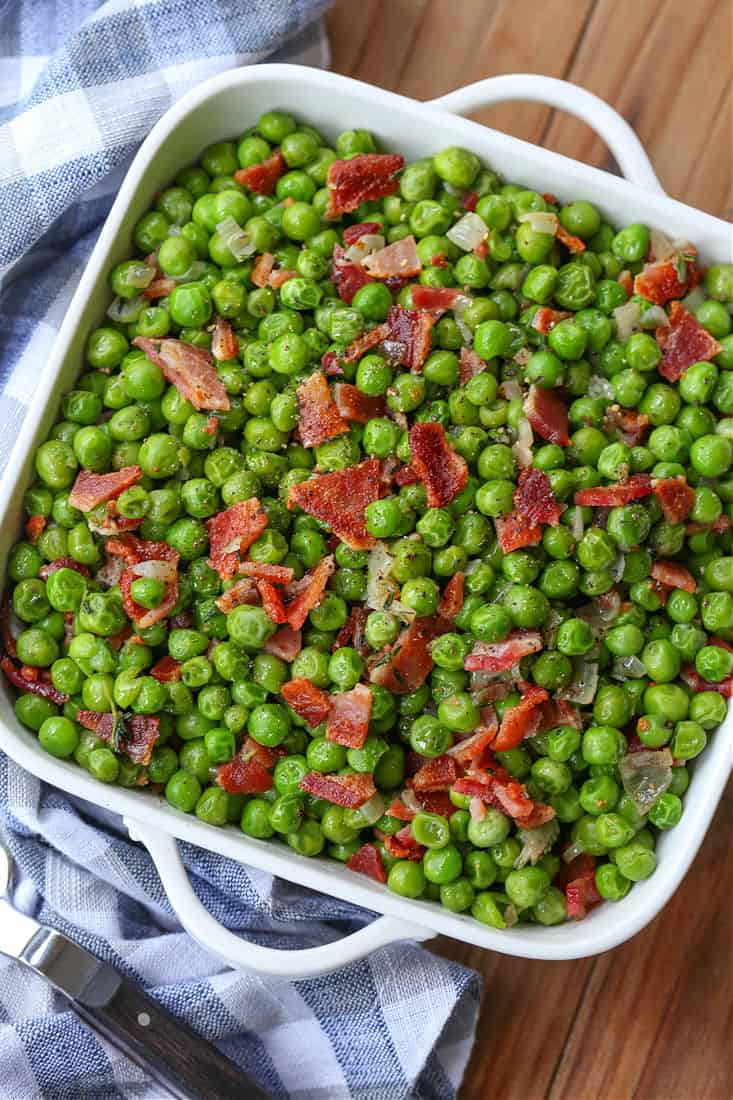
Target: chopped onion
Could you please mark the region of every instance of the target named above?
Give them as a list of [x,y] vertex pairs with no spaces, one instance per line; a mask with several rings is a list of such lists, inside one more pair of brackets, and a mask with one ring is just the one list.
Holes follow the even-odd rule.
[[619,769],[624,789],[640,814],[647,814],[656,801],[668,788],[672,781],[672,766],[673,758],[669,748],[658,750],[648,750],[630,753],[623,757],[619,763]]
[[460,295],[455,298],[452,308],[457,326],[461,335],[463,343],[469,348],[473,347],[474,339],[474,333],[463,318],[464,312],[474,299],[467,295]]
[[414,791],[410,789],[404,789],[401,793],[400,797],[402,802],[408,810],[410,810],[416,813],[421,812],[422,807]]
[[126,265],[126,278],[129,283],[137,289],[146,289],[157,275],[157,268],[154,266],[143,261],[136,262],[132,261]]
[[111,320],[115,322],[126,324],[134,322],[138,317],[140,313],[147,303],[145,298],[139,295],[131,299],[124,299],[118,296],[114,298],[106,312],[107,317]]
[[170,277],[175,283],[180,284],[195,281],[203,271],[205,266],[203,262],[198,260],[194,260],[186,272],[182,275]]
[[460,218],[446,233],[447,238],[458,247],[467,252],[471,252],[485,240],[489,233],[488,226],[478,214],[469,211]]
[[698,285],[688,294],[682,300],[683,305],[689,312],[695,312],[706,299],[705,289],[702,285]]
[[405,344],[399,341],[385,340],[380,345],[389,366],[397,366],[402,363],[406,350]]
[[641,314],[640,322],[642,329],[650,329],[660,327],[670,327],[670,322],[668,316],[662,307],[658,305],[652,305]]
[[556,649],[556,642],[558,631],[563,619],[554,609],[551,609],[546,621],[542,629],[543,643],[546,650]]
[[579,840],[575,840],[572,844],[568,846],[562,854],[562,858],[564,862],[569,863],[578,856],[584,853],[585,849]]
[[521,223],[527,222],[534,232],[555,236],[558,228],[558,220],[557,216],[554,212],[536,211],[529,211],[519,215],[518,220]]
[[522,849],[514,864],[515,869],[520,869],[528,863],[535,865],[539,860],[553,845],[559,834],[559,826],[557,820],[553,819],[535,828],[518,830],[518,836],[522,844]]
[[582,539],[584,532],[584,521],[582,507],[575,506],[569,526],[569,529],[577,543]]
[[510,928],[517,924],[519,920],[519,913],[517,907],[513,904],[509,903],[504,910],[503,915],[504,924],[505,928]]
[[631,299],[611,312],[616,324],[618,342],[625,343],[633,333],[639,330],[641,326],[640,323],[641,314],[640,307],[637,301]]
[[486,815],[487,809],[483,800],[477,797],[472,797],[469,802],[469,813],[472,821],[482,821]]
[[513,357],[513,361],[523,368],[529,361],[532,354],[528,348],[524,347],[519,349]]
[[505,673],[496,673],[485,670],[477,670],[470,673],[469,689],[477,705],[481,705],[489,701],[504,698],[508,695],[511,689],[511,685],[507,679]]
[[345,250],[344,259],[357,264],[361,264],[369,255],[382,249],[385,245],[385,239],[383,235],[379,234],[364,234],[352,245]]
[[650,252],[655,261],[663,260],[672,255],[675,250],[675,244],[672,238],[662,231],[653,227],[650,231]]
[[360,806],[358,812],[360,816],[364,821],[366,826],[373,826],[383,815],[386,808],[386,800],[382,794],[377,793]]
[[173,224],[169,226],[168,233],[169,237],[175,237],[181,234],[181,226]]
[[517,433],[517,439],[511,448],[519,466],[523,468],[531,466],[533,461],[532,448],[534,437],[532,428],[530,422],[526,417],[522,417],[518,422]]
[[399,590],[397,584],[391,579],[390,575],[394,558],[389,553],[385,544],[380,541],[370,553],[367,563],[367,578],[366,605],[373,610],[384,610],[394,614],[404,622],[410,622],[415,616],[415,612],[395,598]]
[[95,574],[95,580],[104,587],[113,587],[118,583],[126,567],[123,559],[116,556],[109,555],[103,566],[100,567]]
[[612,675],[619,680],[634,679],[639,679],[646,676],[646,668],[640,659],[636,655],[623,658],[616,658],[612,668]]
[[499,387],[499,393],[502,398],[506,400],[514,400],[522,397],[522,389],[519,381],[515,378],[511,378],[502,382]]
[[[621,605],[621,598],[619,593],[614,588],[595,600],[598,608],[598,616],[601,622],[606,625],[613,622],[618,616]],[[615,559],[614,563],[609,567],[609,571],[613,571],[619,559]],[[624,564],[621,565],[621,575],[623,572]]]
[[387,411],[388,415],[398,427],[401,432],[408,432],[409,426],[406,415],[405,413],[398,410],[393,410],[388,406]]
[[625,556],[623,553],[619,553],[615,560],[609,565],[608,570],[615,583],[621,582],[625,568]]
[[131,569],[137,576],[142,577],[161,580],[167,582],[173,579],[177,572],[176,566],[173,562],[158,560],[147,560],[133,564]]
[[610,381],[597,375],[591,375],[586,393],[591,397],[602,397],[611,400],[615,397],[613,387]]
[[594,700],[599,678],[599,669],[597,663],[588,661],[581,657],[574,661],[574,676],[572,682],[567,687],[556,692],[557,697],[565,700],[583,705],[590,705]]
[[216,230],[237,261],[241,261],[254,253],[256,249],[249,236],[232,217],[226,217],[220,222],[216,224]]

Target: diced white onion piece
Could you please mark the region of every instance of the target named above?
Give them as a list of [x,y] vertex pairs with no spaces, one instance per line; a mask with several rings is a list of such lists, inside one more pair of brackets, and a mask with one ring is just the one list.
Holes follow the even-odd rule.
[[629,679],[640,679],[646,676],[646,668],[640,659],[636,655],[623,658],[616,658],[612,667],[612,675],[617,679],[623,681]]
[[113,587],[119,582],[120,578],[126,567],[123,559],[116,556],[109,555],[106,561],[97,571],[95,575],[95,580],[104,587]]
[[169,226],[168,233],[169,237],[175,237],[181,234],[181,226],[173,224]]
[[473,300],[470,296],[461,294],[456,297],[453,302],[452,309],[457,326],[461,334],[463,343],[470,349],[473,345],[475,335],[463,318],[466,308],[471,304]]
[[650,251],[655,261],[660,261],[665,259],[673,254],[675,250],[675,243],[672,238],[662,231],[653,227],[650,232]]
[[344,258],[349,261],[357,264],[361,264],[365,258],[371,254],[380,250],[385,247],[385,239],[383,235],[379,234],[364,234],[352,245],[345,250]]
[[557,820],[553,819],[535,828],[518,830],[518,836],[522,844],[522,849],[514,864],[515,869],[520,869],[528,863],[535,865],[539,860],[553,845],[559,834],[559,826]]
[[488,226],[478,214],[469,211],[460,218],[446,233],[447,238],[458,247],[464,251],[471,252],[485,240],[489,233]]
[[217,232],[237,260],[241,261],[253,254],[256,250],[248,235],[232,217],[226,217],[216,225]]
[[462,318],[456,315],[455,319],[464,345],[470,348],[473,346],[474,336],[473,332]]
[[519,215],[518,220],[521,223],[528,223],[534,232],[541,233],[553,236],[557,233],[558,221],[557,215],[553,212],[535,211],[529,211]]
[[405,807],[410,810],[416,812],[421,812],[422,807],[414,791],[410,789],[404,789],[401,793],[400,798]]
[[[607,625],[615,621],[618,616],[621,605],[621,598],[619,593],[614,589],[612,589],[601,597],[597,598],[596,602],[598,609],[598,616],[601,622]],[[609,572],[619,572],[618,558],[616,558],[609,568]],[[620,566],[620,575],[622,575],[625,563],[623,560]]]
[[384,542],[378,541],[375,547],[370,551],[367,563],[367,576],[366,603],[371,610],[379,610],[392,609],[387,607],[390,597],[394,597],[396,590],[396,585],[389,580],[391,570],[394,558],[389,553]]
[[574,667],[574,676],[572,681],[567,687],[556,692],[557,697],[582,705],[589,705],[594,700],[599,678],[599,671],[597,662],[590,662],[581,657],[576,659]]
[[126,273],[128,282],[137,289],[145,289],[153,280],[158,272],[156,267],[143,261],[131,262],[127,265]]
[[617,335],[618,342],[625,343],[633,333],[639,330],[641,326],[640,323],[641,314],[639,305],[637,301],[631,300],[613,310],[612,315],[616,323]]
[[521,417],[518,423],[517,434],[517,439],[511,448],[519,466],[523,468],[531,466],[533,460],[532,449],[532,445],[534,440],[533,431],[529,421],[526,417]]
[[386,808],[386,800],[382,794],[377,793],[360,806],[358,811],[360,816],[364,821],[367,826],[373,826],[383,815]]
[[[609,567],[609,572],[615,583],[621,582],[625,567],[625,557],[623,553],[619,553]],[[617,610],[613,617],[615,618],[618,613]]]
[[516,906],[510,903],[505,909],[503,914],[504,924],[505,928],[510,928],[517,924],[519,920],[519,912]]
[[181,284],[196,281],[204,269],[204,262],[197,260],[195,260],[184,274],[182,275],[172,277],[173,281],[178,284]]
[[584,852],[584,847],[577,839],[563,851],[562,858],[564,862],[569,863]]
[[472,797],[469,802],[469,813],[472,821],[481,821],[486,815],[487,809],[485,803],[479,797]]
[[146,299],[139,295],[131,299],[126,299],[119,297],[115,297],[107,310],[106,314],[109,319],[115,322],[126,324],[130,323],[136,320],[142,310],[147,304]]
[[517,379],[512,378],[502,382],[499,387],[499,392],[501,397],[506,400],[512,400],[522,398],[522,387]]
[[626,754],[619,763],[619,769],[624,789],[641,815],[647,814],[656,801],[668,788],[672,781],[672,753],[667,749],[642,751]]
[[642,329],[651,329],[659,327],[669,327],[670,323],[668,316],[662,307],[658,305],[652,305],[641,314],[640,322]]
[[573,513],[569,527],[569,529],[577,543],[582,539],[584,532],[584,520],[581,506],[576,506]]
[[591,375],[587,390],[588,396],[593,397],[602,397],[611,400],[614,398],[614,390],[609,380],[596,375]]
[[160,580],[167,582],[171,580],[175,577],[177,570],[175,564],[169,561],[153,560],[146,560],[135,564],[131,567],[133,573],[140,577]]
[[685,296],[682,301],[683,306],[689,311],[694,313],[706,299],[706,293],[703,285],[698,285]]
[[554,609],[551,609],[542,628],[542,635],[545,650],[555,649],[558,631],[563,619]]

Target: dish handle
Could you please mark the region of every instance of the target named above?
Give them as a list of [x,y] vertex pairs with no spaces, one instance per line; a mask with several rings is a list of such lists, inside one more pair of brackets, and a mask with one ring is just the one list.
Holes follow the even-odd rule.
[[132,839],[141,842],[149,852],[171,904],[186,931],[206,949],[214,953],[229,966],[263,976],[297,980],[319,976],[361,959],[380,947],[405,939],[423,941],[436,935],[431,930],[413,925],[393,917],[381,916],[358,930],[340,939],[317,947],[289,950],[264,947],[250,942],[226,928],[208,912],[195,893],[180,855],[175,838],[163,832],[158,827],[127,818],[123,820]]
[[633,183],[657,194],[665,194],[647,154],[633,129],[616,110],[596,95],[572,83],[556,78],[535,74],[509,74],[484,79],[455,90],[435,99],[428,101],[428,105],[458,114],[464,114],[486,107],[512,101],[529,101],[542,103],[573,115],[584,121],[603,139],[615,158],[624,176]]

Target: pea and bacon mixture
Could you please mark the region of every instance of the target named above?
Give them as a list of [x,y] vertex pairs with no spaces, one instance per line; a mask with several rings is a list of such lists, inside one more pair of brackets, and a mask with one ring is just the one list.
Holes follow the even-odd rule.
[[330,149],[319,132],[273,110],[238,141],[213,144],[163,192],[133,230],[136,256],[113,269],[107,321],[87,338],[86,368],[35,460],[37,479],[25,496],[27,536],[9,556],[2,669],[17,690],[16,716],[54,757],[71,758],[102,782],[149,789],[212,825],[238,824],[249,837],[280,838],[302,856],[327,855],[411,898],[428,897],[495,928],[581,918],[604,898],[614,902],[655,871],[655,837],[680,822],[691,761],[724,718],[733,686],[733,405],[732,264],[700,269],[695,248],[636,223],[616,231],[593,205],[505,184],[470,151],[454,146],[408,166],[365,131],[344,131]]

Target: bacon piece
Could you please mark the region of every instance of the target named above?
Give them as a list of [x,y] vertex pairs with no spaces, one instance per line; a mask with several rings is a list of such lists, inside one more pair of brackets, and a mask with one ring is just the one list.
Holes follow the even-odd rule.
[[633,290],[633,279],[630,270],[626,269],[621,272],[617,278],[618,284],[623,288],[627,295],[627,297],[631,297]]
[[459,381],[462,386],[466,385],[473,377],[483,372],[487,369],[488,364],[472,349],[462,346],[460,354],[460,368]]
[[320,689],[304,676],[286,682],[281,689],[281,695],[289,706],[312,728],[318,726],[327,716],[331,709],[333,697]]
[[239,355],[239,343],[230,323],[224,318],[217,317],[213,328],[211,349],[215,358],[221,361],[237,359]]
[[388,815],[407,822],[412,821],[418,811],[411,809],[404,804],[399,798],[395,798],[385,812]]
[[309,794],[346,808],[357,809],[377,793],[372,776],[366,773],[358,773],[347,775],[327,775],[314,771],[306,774],[300,782],[300,789]]
[[523,695],[521,700],[516,706],[505,708],[498,734],[492,745],[492,749],[497,752],[507,751],[518,746],[523,740],[536,732],[542,720],[542,712],[539,705],[550,697],[545,689],[534,686],[530,686]]
[[453,620],[460,611],[463,605],[464,599],[464,586],[465,576],[463,572],[458,571],[451,577],[444,590],[441,597],[439,607],[439,614],[449,620]]
[[566,700],[554,699],[545,702],[542,706],[543,719],[539,732],[544,732],[558,725],[567,725],[582,730],[582,721],[579,710]]
[[198,347],[173,338],[155,339],[135,337],[131,343],[142,350],[149,359],[161,368],[167,381],[173,385],[184,399],[189,400],[197,410],[229,410],[230,402],[223,384],[214,370],[212,355],[207,349]]
[[[118,539],[109,539],[106,545],[107,553],[124,558],[127,566],[120,576],[119,585],[124,609],[129,618],[133,621],[137,629],[144,629],[166,617],[178,600],[178,579],[177,568],[180,557],[179,553],[166,543],[143,540],[127,533]],[[131,595],[131,585],[140,576],[133,567],[145,561],[167,563],[172,567],[165,582],[166,588],[165,594],[160,604],[155,609],[148,609],[137,603]]]
[[365,623],[369,613],[366,607],[354,604],[350,609],[346,623],[340,629],[337,634],[332,647],[333,651],[351,644],[354,649],[362,655],[370,649],[365,639],[364,634]]
[[569,432],[568,410],[565,401],[553,390],[531,385],[524,406],[524,411],[534,432],[546,441],[567,447],[571,442]]
[[53,573],[63,568],[74,570],[87,579],[90,577],[90,572],[87,566],[76,561],[70,557],[63,557],[41,566],[39,570],[39,577],[44,581]]
[[345,351],[339,358],[345,362],[353,362],[360,358],[363,354],[384,341],[390,338],[390,325],[386,322],[359,336],[350,343]]
[[569,882],[565,888],[567,911],[568,918],[576,920],[585,918],[589,909],[603,900],[596,887],[594,878],[585,876]]
[[327,184],[329,191],[329,201],[324,215],[329,219],[354,210],[363,202],[374,201],[396,193],[399,186],[396,176],[405,163],[401,155],[395,154],[359,154],[347,160],[336,160],[329,166],[327,174]]
[[430,654],[430,643],[439,635],[446,632],[447,624],[435,617],[416,617],[382,658],[372,665],[370,671],[370,681],[385,687],[394,694],[400,695],[411,693],[423,684],[432,669],[433,663]]
[[392,306],[388,312],[387,323],[390,329],[390,339],[402,345],[406,349],[399,360],[414,373],[419,372],[429,352],[433,318],[431,314],[417,309],[408,309],[398,306]]
[[384,841],[385,847],[390,855],[398,859],[408,859],[419,863],[427,849],[417,841],[413,834],[411,824],[406,824],[395,836],[387,836]]
[[258,603],[258,595],[256,586],[253,580],[246,578],[236,582],[218,597],[215,602],[219,610],[227,614],[236,607],[245,604],[254,605]]
[[415,484],[421,480],[412,464],[404,465],[397,470],[394,476],[395,483],[400,486]]
[[442,425],[437,423],[416,423],[409,432],[409,439],[412,456],[412,466],[425,485],[429,507],[441,507],[451,502],[457,494],[465,488],[468,480],[468,466],[465,459],[461,456],[449,445]]
[[308,447],[315,447],[329,439],[349,431],[349,425],[341,416],[331,394],[326,378],[320,371],[316,371],[297,387],[296,394],[299,412],[298,427],[302,444]]
[[462,195],[460,199],[460,204],[462,208],[472,212],[475,212],[479,197],[476,191],[470,190],[466,190]]
[[509,778],[478,773],[457,779],[453,787],[454,792],[466,794],[472,797],[479,798],[513,818],[520,827],[533,827],[553,818],[555,814],[554,808],[533,801],[522,784]]
[[19,667],[8,654],[0,659],[0,667],[11,684],[19,689],[45,698],[58,705],[63,705],[70,697],[66,694],[58,691],[50,683],[29,677],[26,670],[27,666]]
[[136,464],[105,474],[98,474],[85,470],[79,470],[68,498],[69,505],[86,513],[101,503],[117,497],[125,490],[136,484],[142,477],[142,468]]
[[555,325],[561,321],[573,316],[572,312],[552,309],[548,307],[540,307],[535,312],[532,318],[531,327],[542,334],[548,334]]
[[345,245],[351,246],[357,242],[362,236],[378,234],[382,232],[382,227],[379,222],[371,221],[373,222],[360,223],[345,227],[343,231],[343,241]]
[[519,476],[518,485],[514,495],[514,504],[515,510],[520,516],[525,517],[529,524],[544,524],[555,526],[559,523],[561,511],[554,498],[550,482],[547,476],[544,472],[533,467],[529,467],[522,470]]
[[733,697],[733,676],[730,676],[719,682],[710,682],[703,679],[697,672],[694,665],[690,665],[682,669],[680,677],[690,690],[695,693],[706,691],[715,691],[727,698]]
[[156,278],[145,288],[141,291],[141,295],[148,300],[156,300],[167,296],[176,288],[177,284],[175,280],[171,278]]
[[595,507],[618,507],[649,495],[652,491],[652,480],[649,474],[634,474],[626,482],[605,486],[584,489],[574,493],[574,502],[579,505]]
[[651,574],[652,578],[667,588],[683,590],[690,593],[696,593],[696,581],[688,569],[680,563],[669,561],[659,560],[652,565]]
[[464,661],[464,668],[469,671],[485,670],[496,673],[508,670],[518,663],[523,657],[539,652],[543,649],[542,635],[537,631],[514,629],[506,639],[500,642],[492,643],[477,641],[471,653],[467,655]]
[[463,296],[461,291],[454,288],[432,287],[416,284],[411,289],[412,302],[415,309],[429,311],[427,312],[440,314],[453,308],[457,300]]
[[372,419],[386,415],[386,399],[382,396],[371,397],[365,394],[356,386],[349,383],[335,383],[334,388],[334,400],[339,413],[345,420],[362,424],[366,424]]
[[259,256],[254,266],[251,277],[254,285],[260,288],[266,287],[269,283],[270,276],[274,267],[275,257],[273,253],[265,252]]
[[656,341],[663,351],[662,359],[658,368],[660,374],[669,381],[676,382],[690,365],[699,361],[709,361],[722,350],[720,343],[698,323],[694,316],[683,307],[678,301],[674,301],[671,307],[669,328],[660,327],[655,332]]
[[0,638],[5,655],[10,658],[16,658],[17,654],[16,643],[10,628],[10,604],[7,589],[2,598],[0,605]]
[[543,193],[542,196],[546,203],[550,205],[558,206],[560,205],[559,200],[554,194],[550,193]]
[[585,242],[580,238],[571,234],[558,222],[555,235],[558,241],[566,247],[571,253],[578,254],[583,252],[586,248]]
[[623,409],[617,405],[612,405],[606,410],[604,427],[608,430],[609,427],[617,428],[620,433],[620,440],[629,447],[633,447],[643,442],[650,425],[649,417],[632,409]]
[[334,556],[330,555],[321,560],[316,567],[303,578],[305,584],[303,588],[287,606],[287,620],[294,629],[300,629],[304,624],[310,611],[318,605],[323,597],[328,581],[335,568]]
[[527,524],[524,519],[514,513],[505,516],[495,517],[495,524],[498,540],[502,550],[505,554],[524,547],[538,544],[542,538],[542,529],[540,525]]
[[373,844],[366,843],[350,856],[345,865],[351,870],[366,875],[378,882],[384,884],[387,880],[387,876],[383,866],[379,852]]
[[294,572],[292,568],[287,566],[255,562],[248,560],[241,563],[239,572],[250,578],[257,580],[267,580],[274,584],[286,585],[293,581]]
[[493,761],[493,756],[488,749],[498,730],[498,720],[493,708],[482,708],[486,710],[491,709],[493,717],[489,723],[484,723],[482,718],[482,726],[473,734],[452,746],[446,752],[462,767],[489,766]]
[[286,163],[278,146],[269,157],[258,163],[245,168],[238,169],[234,174],[235,181],[253,191],[267,196],[274,192],[278,179],[283,175],[287,168]]
[[291,488],[288,501],[289,509],[297,505],[305,511],[330,526],[333,531],[350,549],[358,550],[374,548],[376,541],[366,530],[364,515],[365,507],[385,495],[385,487],[382,480],[380,462],[374,458],[369,458],[354,466],[311,478],[307,481],[298,483]]
[[361,748],[367,738],[372,706],[372,695],[367,686],[363,684],[357,684],[354,688],[348,691],[335,694],[330,697],[331,708],[327,718],[326,735],[327,740],[351,748]]
[[253,497],[236,503],[205,521],[210,544],[210,563],[222,579],[227,579],[233,576],[237,571],[239,563],[238,554],[244,553],[267,527],[267,515],[257,498]]
[[[695,268],[695,259],[687,260],[676,254],[645,266],[643,271],[636,275],[633,285],[633,292],[646,300],[662,306],[674,299],[680,299],[699,282],[703,274]],[[683,275],[683,281],[678,277],[681,271]]]
[[154,664],[150,670],[150,675],[160,682],[180,681],[182,673],[182,666],[181,662],[167,655],[162,657]]
[[158,717],[135,714],[125,718],[117,717],[113,714],[79,709],[76,719],[83,727],[96,733],[101,739],[111,743],[114,749],[127,755],[134,763],[145,765],[149,764],[159,733],[160,721]]
[[563,861],[552,883],[563,891],[570,881],[571,882],[578,878],[595,877],[596,858],[586,853],[581,853],[568,862]]
[[720,534],[730,529],[731,525],[731,520],[729,516],[723,514],[711,524],[695,522],[687,524],[685,528],[685,532],[688,536],[702,533],[711,532],[715,534]]
[[371,276],[381,280],[394,277],[407,278],[419,275],[422,270],[422,265],[414,237],[410,235],[366,256],[363,261],[363,265]]
[[26,534],[30,542],[34,545],[36,545],[47,524],[47,520],[45,516],[39,514],[30,516],[26,522],[25,527]]
[[345,250],[337,243],[333,250],[331,278],[342,301],[350,305],[357,291],[374,280],[361,265],[345,258]]
[[298,276],[298,272],[290,269],[278,269],[271,272],[269,279],[269,286],[275,289],[279,289],[289,280]]
[[282,596],[279,590],[271,581],[264,579],[260,579],[256,583],[259,594],[261,598],[263,608],[271,621],[279,625],[284,624],[287,620],[287,614]]
[[447,754],[443,754],[426,761],[412,779],[413,789],[417,792],[447,791],[451,788],[457,777],[456,764],[455,758]]
[[254,794],[263,793],[271,789],[273,785],[273,777],[264,764],[254,756],[246,758],[242,755],[238,755],[234,759],[219,766],[216,771],[215,783],[230,794]]
[[694,506],[695,498],[694,490],[687,483],[684,477],[657,479],[653,481],[652,491],[659,503],[665,519],[671,523],[680,523],[685,520]]
[[286,623],[278,629],[274,635],[264,644],[264,651],[290,663],[295,659],[302,647],[301,630],[296,630]]
[[106,537],[119,535],[137,529],[143,522],[142,517],[136,519],[119,516],[115,511],[115,501],[109,501],[106,507],[106,511],[101,523],[97,524],[90,517],[87,522],[91,530]]

